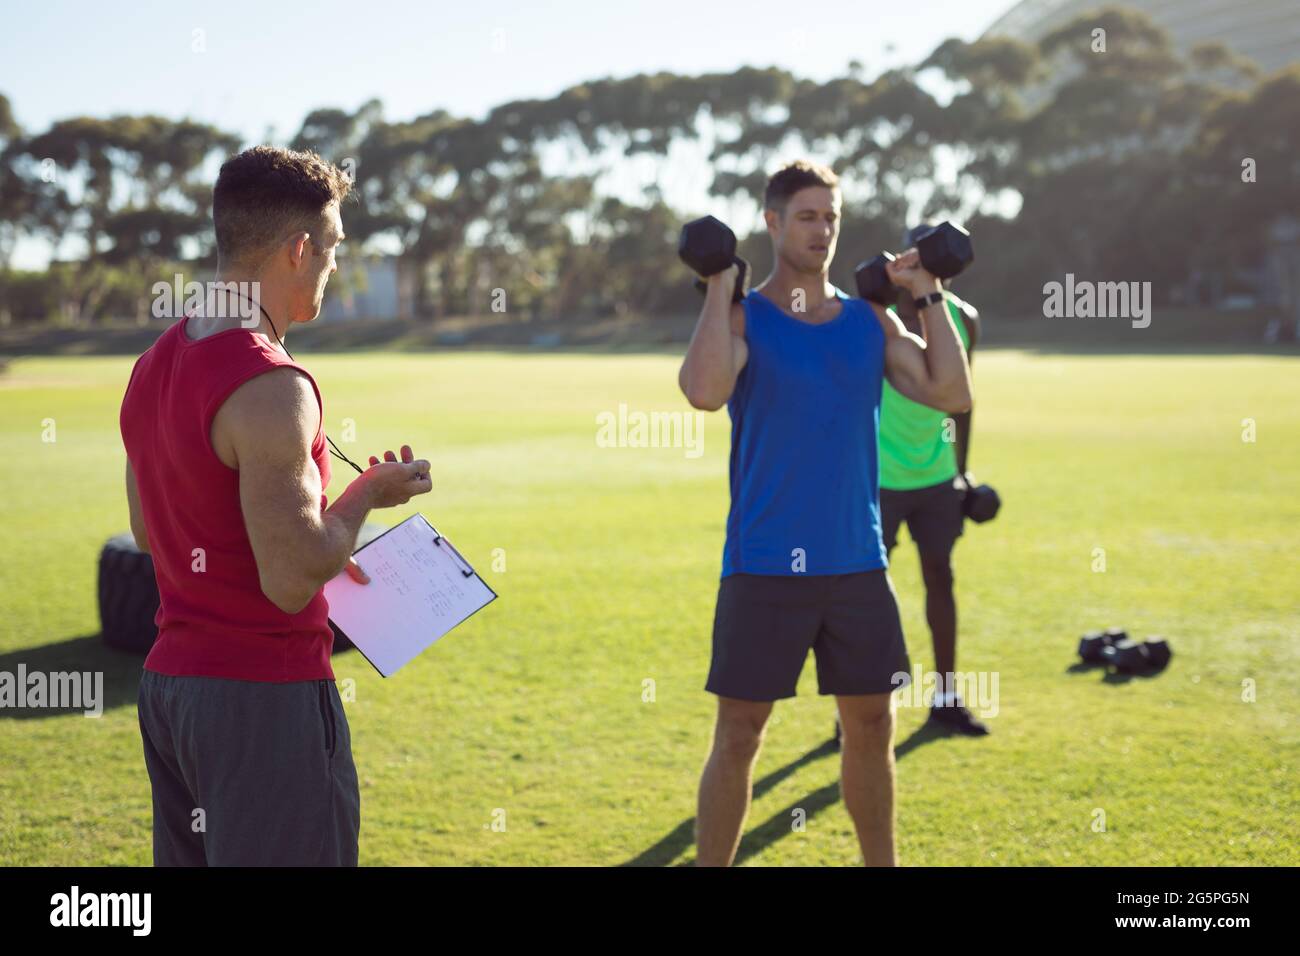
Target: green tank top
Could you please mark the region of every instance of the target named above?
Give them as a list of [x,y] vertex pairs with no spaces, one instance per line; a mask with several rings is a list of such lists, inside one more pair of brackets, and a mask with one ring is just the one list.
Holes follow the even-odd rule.
[[[945,441],[943,422],[950,414],[924,406],[902,395],[887,382],[883,383],[880,416],[880,487],[895,490],[909,490],[931,486],[956,477],[955,428],[949,428],[949,441]],[[969,338],[966,326],[956,305],[949,299],[946,304],[964,347],[969,348]]]

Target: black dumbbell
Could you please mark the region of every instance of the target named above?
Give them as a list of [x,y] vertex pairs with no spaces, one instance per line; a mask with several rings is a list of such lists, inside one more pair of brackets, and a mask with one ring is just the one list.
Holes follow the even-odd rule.
[[1116,668],[1122,672],[1130,672],[1143,669],[1145,665],[1145,659],[1141,644],[1129,639],[1124,639],[1102,649],[1101,658],[1103,663]]
[[1148,666],[1155,670],[1161,670],[1168,664],[1172,657],[1172,651],[1164,637],[1152,637],[1143,643]]
[[739,271],[733,292],[732,302],[740,302],[744,297],[749,265],[744,259],[736,255],[737,241],[734,231],[713,216],[706,216],[687,223],[681,230],[678,247],[678,254],[682,261],[703,278],[696,282],[696,288],[703,292],[707,288],[703,279],[722,272],[735,263]]
[[977,523],[984,523],[996,517],[1000,508],[1000,497],[992,486],[985,484],[968,489],[963,500],[963,509],[965,516]]
[[928,272],[940,279],[950,279],[964,271],[974,260],[973,247],[969,232],[958,225],[945,221],[917,237],[916,245],[922,264]]
[[1107,648],[1128,640],[1128,635],[1124,630],[1112,627],[1104,631],[1089,632],[1081,638],[1078,648],[1078,654],[1086,663],[1100,664],[1105,662],[1103,652]]
[[886,268],[888,263],[894,261],[895,257],[888,252],[884,252],[860,264],[855,271],[855,279],[859,297],[883,306],[893,305],[896,301],[898,289],[890,279]]
[[[946,220],[921,234],[915,243],[923,267],[931,274],[940,279],[950,279],[964,271],[975,260],[969,231]],[[897,298],[897,288],[889,278],[886,265],[896,257],[886,252],[860,264],[854,272],[860,298],[883,305],[893,305]]]
[[1101,651],[1102,662],[1115,668],[1122,673],[1156,672],[1166,667],[1173,654],[1164,638],[1157,637],[1141,643],[1128,640],[1122,640]]

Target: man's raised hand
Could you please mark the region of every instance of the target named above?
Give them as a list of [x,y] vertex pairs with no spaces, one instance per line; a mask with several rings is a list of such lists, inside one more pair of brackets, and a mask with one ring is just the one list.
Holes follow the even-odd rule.
[[402,445],[401,450],[401,461],[392,450],[385,451],[383,463],[377,456],[370,456],[370,466],[356,481],[366,481],[373,508],[393,507],[404,504],[416,495],[427,493],[431,490],[430,461],[415,458],[409,445]]

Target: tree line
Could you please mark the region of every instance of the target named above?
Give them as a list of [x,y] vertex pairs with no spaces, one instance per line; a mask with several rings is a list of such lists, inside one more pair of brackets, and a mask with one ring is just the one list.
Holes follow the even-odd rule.
[[[958,281],[963,295],[1012,309],[1033,308],[1045,283],[1065,276],[1152,283],[1156,302],[1207,302],[1246,289],[1282,213],[1300,209],[1300,66],[1268,76],[1218,43],[1179,54],[1164,31],[1136,10],[1110,8],[1068,24],[1032,44],[1006,38],[944,41],[922,62],[866,79],[858,63],[822,83],[769,67],[693,76],[662,73],[580,83],[551,98],[509,102],[474,120],[437,110],[410,120],[388,121],[380,102],[312,111],[287,146],[311,149],[355,173],[354,195],[343,211],[350,248],[385,249],[413,276],[416,319],[487,311],[493,290],[502,289],[512,317],[659,314],[693,309],[697,299],[674,247],[681,223],[705,211],[670,205],[686,181],[751,211],[775,165],[800,155],[828,164],[842,177],[845,215],[832,281],[851,290],[853,265],[883,248],[896,248],[905,226],[925,218],[961,220],[976,238],[977,264]],[[245,146],[240,136],[205,123],[152,116],[71,117],[37,133],[20,129],[8,99],[0,94],[0,309],[19,322],[71,314],[83,322],[146,314],[153,282],[215,265],[209,203],[216,165]],[[8,268],[19,236],[79,240],[80,256],[35,274]],[[760,277],[771,263],[759,217],[730,222]],[[609,185],[633,170],[641,180],[632,192]]]

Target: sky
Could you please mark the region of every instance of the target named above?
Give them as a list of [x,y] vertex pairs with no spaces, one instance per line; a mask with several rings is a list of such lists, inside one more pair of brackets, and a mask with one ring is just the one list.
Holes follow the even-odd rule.
[[205,121],[243,135],[246,143],[289,141],[309,111],[324,106],[352,110],[374,96],[381,100],[388,120],[407,120],[436,109],[474,118],[511,99],[547,98],[581,81],[659,71],[683,73],[730,72],[741,66],[779,66],[815,80],[843,74],[850,59],[861,60],[868,75],[922,58],[949,36],[973,40],[1013,4],[1013,0],[909,0],[892,4],[839,0],[807,4],[752,0],[720,5],[699,0],[462,3],[319,0],[308,5],[232,0],[222,3],[112,4],[47,0],[8,10],[0,37],[0,93],[8,96],[19,124],[30,133],[74,115],[154,114]]
[[[676,0],[653,2],[577,2],[409,3],[325,0],[307,5],[241,0],[218,3],[116,4],[46,0],[9,11],[0,34],[0,92],[8,96],[23,127],[38,131],[69,115],[156,114],[205,120],[258,140],[273,126],[283,139],[292,135],[308,111],[325,105],[353,109],[373,96],[383,101],[387,118],[401,121],[441,107],[454,114],[480,117],[493,106],[515,99],[545,98],[583,80],[665,70],[689,74],[775,64],[816,80],[840,74],[851,58],[860,59],[869,73],[921,58],[949,35],[973,39],[1013,4],[1011,0],[913,0],[892,4],[830,0],[808,5],[752,0],[729,4]],[[794,19],[800,9],[816,10],[815,16]]]

